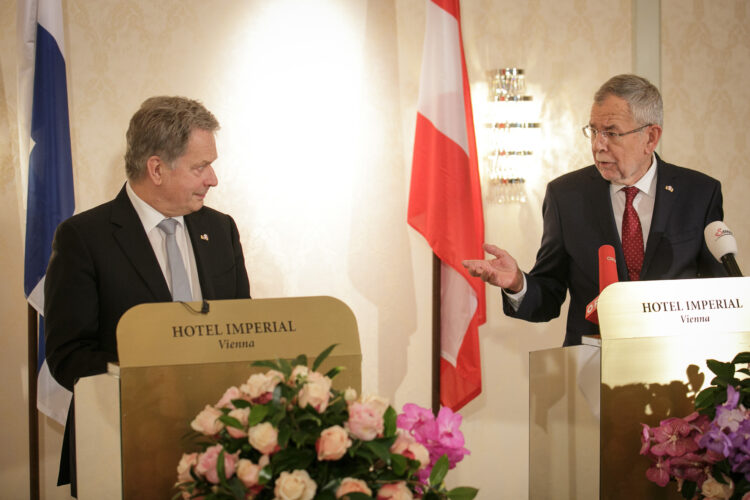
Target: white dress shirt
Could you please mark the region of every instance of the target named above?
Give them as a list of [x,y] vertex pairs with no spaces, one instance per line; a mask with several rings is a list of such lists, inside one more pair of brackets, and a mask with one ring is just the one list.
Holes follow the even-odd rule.
[[[652,162],[645,174],[633,185],[639,189],[633,201],[633,206],[637,213],[642,226],[644,249],[647,242],[653,215],[653,210],[655,205],[656,185],[657,178],[656,173],[657,167],[656,156],[652,153]],[[610,198],[618,234],[622,239],[622,222],[625,208],[626,198],[623,188],[628,186],[622,184],[610,183]],[[502,289],[507,298],[512,308],[517,311],[527,291],[526,277],[523,273],[523,288],[517,293],[510,293]]]
[[[127,194],[138,215],[150,242],[171,293],[171,275],[167,261],[166,236],[157,226],[166,217],[143,200],[134,192],[128,181],[125,186]],[[177,245],[183,258],[183,263],[186,268],[192,294],[193,301],[202,300],[202,295],[198,275],[194,251],[184,224],[184,216],[172,217],[178,222],[175,232]]]

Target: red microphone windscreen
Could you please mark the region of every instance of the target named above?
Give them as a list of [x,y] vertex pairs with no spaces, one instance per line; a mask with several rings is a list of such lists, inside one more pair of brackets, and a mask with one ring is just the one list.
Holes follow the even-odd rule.
[[609,285],[618,281],[617,266],[615,256],[615,251],[613,245],[601,245],[598,253],[599,261],[599,287],[600,293]]

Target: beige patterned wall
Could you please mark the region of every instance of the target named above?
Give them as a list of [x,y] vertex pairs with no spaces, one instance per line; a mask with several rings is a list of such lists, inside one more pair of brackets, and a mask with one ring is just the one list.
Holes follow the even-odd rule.
[[750,129],[746,124],[750,117],[750,2],[739,0],[699,1],[695,0],[662,0],[662,86],[665,102],[665,130],[662,142],[663,156],[675,163],[706,172],[720,180],[724,197],[725,221],[736,234],[740,254],[738,260],[742,270],[750,273],[750,210],[746,199],[750,186]]
[[[219,138],[218,185],[207,203],[236,216],[255,297],[333,294],[351,306],[358,319],[364,357],[365,390],[389,396],[398,407],[408,401],[428,405],[431,259],[427,244],[405,225],[405,217],[424,27],[423,0],[231,1],[63,0],[77,207],[80,211],[112,198],[122,184],[123,136],[129,117],[143,99],[152,94],[181,94],[202,99],[223,123]],[[509,248],[526,270],[532,265],[541,235],[541,201],[547,180],[590,162],[590,154],[579,128],[587,122],[591,96],[602,80],[631,68],[631,5],[629,0],[464,0],[463,32],[477,124],[481,128],[486,104],[486,71],[505,66],[523,67],[543,120],[543,139],[528,172],[529,201],[525,205],[485,206],[487,240]],[[662,71],[666,113],[664,158],[705,171],[723,180],[727,220],[736,231],[742,248],[750,248],[750,230],[741,197],[747,190],[747,142],[749,41],[745,0],[662,0]],[[488,323],[481,329],[485,390],[462,411],[470,455],[449,481],[479,486],[481,499],[526,498],[528,469],[528,351],[561,345],[562,320],[536,326],[503,317],[497,289],[488,291]],[[22,294],[23,198],[17,139],[15,1],[0,0],[0,217],[4,234],[0,241],[0,261],[6,269],[0,286],[2,407],[0,481],[13,499],[27,495],[25,401],[25,305]],[[61,428],[43,419],[43,498],[67,498],[66,490],[53,487]]]

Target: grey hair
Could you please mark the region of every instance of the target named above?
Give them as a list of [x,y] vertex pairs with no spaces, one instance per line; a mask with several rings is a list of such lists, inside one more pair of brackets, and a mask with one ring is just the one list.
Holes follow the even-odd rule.
[[640,125],[653,124],[663,126],[663,106],[661,94],[657,88],[645,78],[632,74],[621,74],[611,78],[598,89],[594,96],[594,103],[601,104],[610,94],[623,99],[628,103],[633,119]]
[[132,117],[126,134],[127,146],[125,157],[126,174],[129,180],[138,180],[145,174],[147,161],[150,156],[157,155],[172,168],[174,161],[184,153],[191,133],[195,128],[215,133],[219,128],[219,121],[200,102],[183,97],[158,96],[150,98],[143,102],[140,108]]

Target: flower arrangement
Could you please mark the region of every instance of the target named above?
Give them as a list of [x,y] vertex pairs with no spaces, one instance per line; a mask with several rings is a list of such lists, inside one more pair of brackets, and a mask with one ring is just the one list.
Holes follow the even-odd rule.
[[408,403],[400,416],[384,399],[377,396],[363,397],[350,388],[343,392],[332,389],[332,380],[342,369],[335,368],[324,374],[316,371],[335,346],[330,346],[317,357],[309,369],[307,357],[302,355],[292,360],[260,361],[252,365],[269,368],[268,372],[251,375],[244,385],[229,388],[215,405],[208,405],[190,422],[201,451],[183,454],[177,468],[176,498],[215,500],[226,499],[331,500],[341,498],[356,500],[375,498],[381,500],[432,499],[471,500],[478,491],[467,486],[446,490],[444,479],[448,471],[468,453],[459,427],[462,417],[443,407],[436,418],[430,411]]
[[[696,411],[684,418],[671,418],[661,421],[659,426],[653,427],[643,424],[641,454],[647,456],[653,464],[645,473],[648,479],[663,487],[672,480],[676,481],[678,489],[686,499],[735,500],[750,500],[750,380],[747,365],[750,361],[750,352],[741,352],[730,363],[707,359],[707,366],[716,375],[711,386],[698,393],[695,400]],[[742,379],[738,378],[738,374],[744,375]]]

